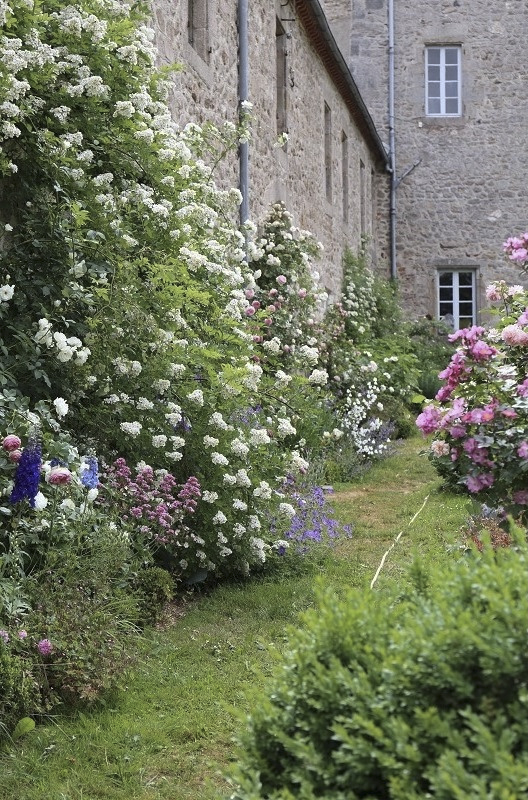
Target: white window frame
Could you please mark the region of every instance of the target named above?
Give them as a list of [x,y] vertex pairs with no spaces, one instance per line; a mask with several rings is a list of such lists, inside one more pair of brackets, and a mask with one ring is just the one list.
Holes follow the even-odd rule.
[[[471,317],[471,325],[476,325],[477,307],[476,298],[477,284],[477,272],[475,268],[471,267],[467,267],[447,268],[438,268],[436,276],[436,314],[438,319],[443,319],[446,314],[441,314],[441,304],[450,303],[452,307],[453,325],[456,332],[460,327],[460,304],[471,302],[472,306]],[[468,288],[467,284],[460,285],[460,274],[471,274],[472,278],[471,286],[472,294],[471,300],[460,300],[460,288]],[[442,299],[440,295],[442,288],[448,288],[450,287],[441,285],[440,279],[443,274],[450,274],[453,276],[452,281],[452,300]],[[469,315],[465,314],[461,316],[464,320]]]
[[[462,114],[462,50],[461,45],[428,45],[425,49],[425,112],[427,117],[460,117]],[[446,83],[452,82],[446,80],[446,67],[451,67],[456,65],[457,71],[457,94],[456,98],[457,102],[457,108],[456,112],[446,112],[446,99],[454,99],[453,97],[446,98]],[[457,64],[446,64],[446,52],[449,50],[457,53]],[[432,81],[429,77],[429,67],[439,66],[439,81]],[[430,85],[433,83],[439,83],[440,97],[430,97]],[[429,102],[434,99],[440,99],[440,111],[436,112],[429,111]],[[430,55],[433,50],[439,51],[440,57],[440,64],[430,64]]]

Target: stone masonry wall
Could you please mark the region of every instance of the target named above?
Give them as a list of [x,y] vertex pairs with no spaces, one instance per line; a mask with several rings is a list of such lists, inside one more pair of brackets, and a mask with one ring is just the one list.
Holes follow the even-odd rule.
[[[283,200],[298,226],[313,232],[326,248],[319,266],[323,283],[335,299],[340,288],[342,256],[346,246],[358,249],[362,233],[370,236],[374,258],[386,259],[387,214],[381,212],[377,198],[385,195],[387,178],[358,130],[342,98],[310,42],[291,5],[282,0],[249,3],[250,100],[254,107],[253,135],[250,145],[250,217],[257,222],[262,219],[273,202]],[[187,3],[182,0],[154,0],[154,20],[161,63],[182,62],[185,70],[175,76],[172,106],[176,118],[182,125],[190,121],[235,121],[237,110],[237,0],[209,0],[210,49],[204,61],[187,41]],[[287,36],[287,75],[286,116],[289,139],[286,148],[277,147],[276,98],[276,20],[278,16]],[[332,200],[328,201],[325,188],[324,102],[331,108]],[[347,222],[343,221],[342,150],[343,132],[348,140],[349,213]],[[233,155],[218,169],[217,180],[223,186],[238,186],[238,159]]]
[[[476,268],[481,311],[485,308],[484,288],[491,280],[502,279],[512,283],[526,283],[516,268],[502,256],[502,241],[526,228],[528,207],[524,164],[528,147],[528,129],[523,114],[527,71],[524,42],[520,34],[528,25],[528,4],[514,0],[493,3],[488,0],[404,0],[395,0],[395,90],[397,175],[416,165],[397,188],[397,264],[402,296],[412,316],[435,312],[435,276],[438,268]],[[351,44],[347,54],[352,72],[384,140],[387,132],[387,0],[354,0],[347,33],[342,17],[336,14],[334,24],[340,27],[339,38]],[[462,116],[457,118],[437,118],[425,116],[425,46],[457,44],[462,46]]]

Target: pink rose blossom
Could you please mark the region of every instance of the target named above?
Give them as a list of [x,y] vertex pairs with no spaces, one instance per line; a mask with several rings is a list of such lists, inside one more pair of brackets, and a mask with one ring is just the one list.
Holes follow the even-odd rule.
[[10,434],[3,439],[2,443],[2,447],[7,451],[13,451],[19,449],[21,445],[21,441],[19,437],[13,434]]
[[255,313],[255,308],[252,306],[248,306],[247,308],[246,306],[245,312],[246,316],[253,316]]
[[275,305],[272,304],[266,307],[266,311],[271,314],[275,312],[277,309]]
[[280,285],[285,285],[287,282],[287,280],[286,276],[282,275],[278,275],[276,279],[276,282]]
[[307,290],[303,288],[302,288],[298,290],[298,296],[301,298],[305,298],[307,294]]
[[502,337],[503,341],[512,346],[519,345],[524,345],[528,344],[528,334],[517,324],[513,324],[505,327],[502,331]]
[[271,318],[268,318],[264,319],[264,324],[268,326],[271,326],[272,324],[272,320]]
[[65,485],[70,483],[72,479],[72,475],[69,469],[62,467],[58,466],[51,469],[47,477],[47,482],[53,485]]
[[251,305],[252,305],[253,309],[254,307],[257,311],[261,306],[261,305],[260,301],[256,300],[254,300]]
[[13,463],[18,463],[22,457],[22,450],[18,449],[14,450],[11,450],[8,455],[9,460]]
[[249,300],[253,299],[255,295],[255,291],[253,289],[249,288],[245,290],[245,297]]
[[441,417],[439,410],[433,406],[427,406],[419,416],[417,417],[416,422],[417,427],[421,430],[424,435],[434,432],[438,429]]

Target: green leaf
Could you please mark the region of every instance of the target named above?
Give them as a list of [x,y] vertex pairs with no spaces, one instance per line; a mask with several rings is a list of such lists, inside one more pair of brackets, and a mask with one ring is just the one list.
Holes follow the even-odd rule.
[[35,724],[34,720],[28,717],[23,717],[17,724],[12,734],[11,738],[15,741],[22,737],[26,735],[35,729]]

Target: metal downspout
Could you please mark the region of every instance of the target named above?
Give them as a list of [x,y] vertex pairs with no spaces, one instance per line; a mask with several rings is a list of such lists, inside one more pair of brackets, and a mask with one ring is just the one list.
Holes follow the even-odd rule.
[[397,186],[395,142],[395,96],[394,85],[395,81],[394,68],[394,0],[388,0],[388,48],[389,54],[388,97],[389,135],[390,202],[390,217],[389,221],[390,237],[390,279],[397,281],[396,236],[397,213],[396,204],[396,190]]
[[[238,91],[239,114],[243,114],[243,103],[248,101],[249,85],[248,27],[248,0],[238,0],[238,28],[239,48]],[[242,197],[240,208],[240,221],[243,225],[249,218],[249,142],[240,142],[239,147],[239,187]]]

